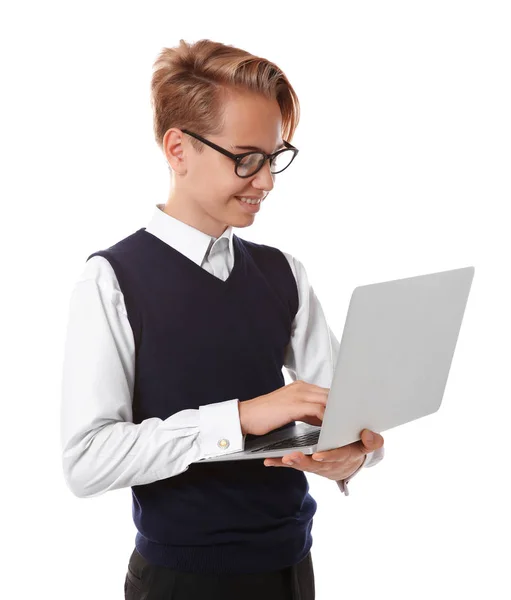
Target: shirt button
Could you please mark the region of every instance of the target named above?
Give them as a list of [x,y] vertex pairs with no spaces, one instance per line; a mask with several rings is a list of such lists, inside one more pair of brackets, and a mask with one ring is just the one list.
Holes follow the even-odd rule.
[[224,449],[228,448],[230,444],[228,440],[226,439],[221,439],[223,440],[219,440],[217,444],[219,447]]

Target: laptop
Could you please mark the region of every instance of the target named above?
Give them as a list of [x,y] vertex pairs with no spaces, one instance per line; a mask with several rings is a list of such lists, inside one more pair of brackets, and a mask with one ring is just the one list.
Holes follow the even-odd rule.
[[321,427],[294,421],[262,436],[246,435],[244,450],[214,457],[200,459],[194,462],[260,459],[283,456],[297,450],[307,455],[340,447],[360,440],[360,433],[365,428],[379,433],[434,413],[440,408],[475,270],[474,266],[356,287],[352,293],[331,385]]

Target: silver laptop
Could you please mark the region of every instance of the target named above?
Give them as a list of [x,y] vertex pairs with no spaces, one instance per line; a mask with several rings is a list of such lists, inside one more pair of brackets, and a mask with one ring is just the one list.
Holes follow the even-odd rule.
[[315,426],[300,422],[293,422],[262,436],[246,435],[245,450],[209,458],[203,458],[195,462],[255,459],[283,456],[297,450],[307,455],[340,447],[359,440],[361,431],[366,428],[378,433],[434,413],[440,408],[474,274],[474,266],[357,287],[352,293],[322,425]]

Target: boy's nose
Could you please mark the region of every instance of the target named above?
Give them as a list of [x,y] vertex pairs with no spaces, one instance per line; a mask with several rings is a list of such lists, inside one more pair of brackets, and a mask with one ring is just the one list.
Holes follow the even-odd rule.
[[262,189],[268,192],[272,190],[274,186],[274,177],[271,173],[269,160],[264,165],[256,175],[253,182],[259,188],[257,189]]

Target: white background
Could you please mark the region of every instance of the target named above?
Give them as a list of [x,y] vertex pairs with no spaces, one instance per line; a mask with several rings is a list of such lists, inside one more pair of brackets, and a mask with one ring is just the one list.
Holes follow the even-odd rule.
[[64,483],[60,461],[59,428],[61,365],[70,292],[89,254],[116,242],[148,223],[155,203],[167,201],[170,176],[152,134],[149,88],[152,64],[162,47],[208,38],[237,46],[276,62],[288,76],[301,101],[302,117],[293,142],[301,151],[293,167],[280,177],[251,228],[236,231],[241,237],[289,251],[303,262],[333,330],[340,340],[351,292],[355,286],[473,265],[475,275],[440,412],[384,433],[386,454],[382,463],[357,475],[346,498],[332,481],[307,475],[318,506],[312,533],[317,600],[356,598],[430,599],[511,597],[507,568],[509,563],[510,305],[509,260],[511,247],[509,229],[511,134],[511,8],[507,1],[388,1],[291,3],[260,1],[250,3],[217,1],[206,4],[169,2],[5,2],[0,19],[2,102],[1,118],[2,402],[2,596],[12,598],[121,599],[127,563],[135,539],[129,488],[91,499],[76,499]]

